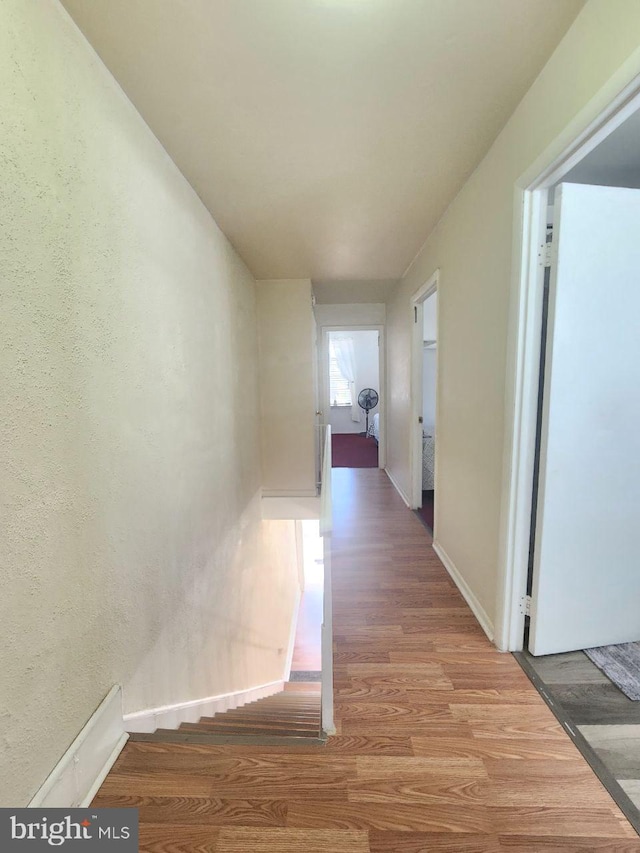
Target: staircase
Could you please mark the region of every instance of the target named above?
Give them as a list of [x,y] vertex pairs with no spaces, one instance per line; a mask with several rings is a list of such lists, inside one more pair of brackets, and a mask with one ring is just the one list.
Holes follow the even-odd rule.
[[320,684],[316,682],[287,682],[282,692],[249,703],[241,707],[217,714],[212,717],[202,717],[197,723],[182,723],[177,730],[158,729],[153,733],[131,733],[131,739],[139,741],[180,742],[207,744],[288,745],[323,745],[327,739],[321,730],[321,701]]

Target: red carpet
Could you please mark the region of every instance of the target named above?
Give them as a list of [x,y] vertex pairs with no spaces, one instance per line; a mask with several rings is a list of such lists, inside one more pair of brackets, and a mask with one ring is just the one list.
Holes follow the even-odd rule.
[[416,511],[431,531],[433,531],[434,519],[434,490],[422,491],[422,507]]
[[374,468],[378,466],[378,446],[374,438],[368,438],[363,435],[355,434],[345,434],[333,433],[332,437],[332,467],[353,468]]

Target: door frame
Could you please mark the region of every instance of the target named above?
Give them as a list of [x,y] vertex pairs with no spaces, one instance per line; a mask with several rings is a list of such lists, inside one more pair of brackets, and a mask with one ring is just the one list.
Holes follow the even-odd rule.
[[320,327],[321,332],[319,352],[322,408],[327,412],[325,423],[330,423],[329,347],[329,333],[334,332],[365,331],[376,331],[379,335],[378,357],[379,385],[379,401],[378,410],[380,415],[379,422],[378,468],[383,469],[386,464],[386,377],[385,368],[386,364],[385,349],[385,325],[367,324],[350,324],[348,325],[324,325]]
[[505,398],[505,430],[498,594],[495,643],[501,651],[519,651],[523,649],[524,637],[528,561],[531,529],[542,322],[543,285],[546,226],[547,191],[628,118],[640,109],[640,74],[625,85],[615,76],[568,126],[563,133],[519,179],[514,188],[514,247]]
[[[439,290],[440,270],[436,269],[423,285],[412,296],[410,305],[412,317],[411,356],[411,365],[410,406],[411,410],[410,431],[410,509],[419,509],[422,505],[422,429],[418,419],[422,417],[423,403],[423,306],[425,301]],[[436,422],[434,426],[435,438],[434,482],[437,477],[437,444],[439,409],[440,364],[438,355],[440,338],[440,299],[438,299],[436,322],[438,346],[436,348]],[[434,504],[434,526],[433,535],[436,539],[437,510]]]

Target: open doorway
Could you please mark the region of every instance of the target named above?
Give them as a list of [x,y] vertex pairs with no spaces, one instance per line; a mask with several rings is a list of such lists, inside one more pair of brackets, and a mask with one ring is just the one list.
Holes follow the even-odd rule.
[[629,118],[578,163],[559,177],[543,194],[546,256],[540,274],[542,289],[539,388],[536,416],[527,594],[531,596],[529,646],[535,656],[638,641],[638,669],[640,678],[640,612],[635,604],[640,598],[635,522],[640,512],[640,435],[636,426],[640,418],[640,335],[637,328],[640,315],[640,248],[637,237],[640,232],[640,111]]
[[438,330],[438,273],[436,272],[414,296],[412,302],[414,329],[412,345],[412,431],[411,454],[412,476],[412,507],[430,532],[434,533],[436,508],[435,477],[438,362],[437,358]]
[[381,450],[382,434],[382,374],[381,329],[360,327],[352,329],[344,328],[324,329],[322,350],[325,400],[324,406],[332,433],[332,467],[371,468],[384,467]]
[[[524,638],[520,662],[636,829],[640,830],[640,589],[635,532],[640,511],[640,397],[640,337],[637,326],[640,315],[640,141],[640,104],[637,97],[634,110],[601,125],[599,141],[560,162],[524,195],[529,216],[527,250],[534,260],[528,268],[521,298],[531,306],[519,332],[528,363],[518,391],[524,401],[514,473],[528,493],[518,507],[519,494],[513,502],[513,553],[520,552],[521,572],[513,568],[514,594],[521,593],[520,619],[513,607],[513,624]],[[515,539],[519,523],[523,532],[519,541]]]

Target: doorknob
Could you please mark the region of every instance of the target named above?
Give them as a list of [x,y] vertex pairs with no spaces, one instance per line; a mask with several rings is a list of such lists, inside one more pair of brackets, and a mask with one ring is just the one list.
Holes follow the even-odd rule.
[[320,416],[324,413],[322,411],[318,410],[315,412],[316,416]]

